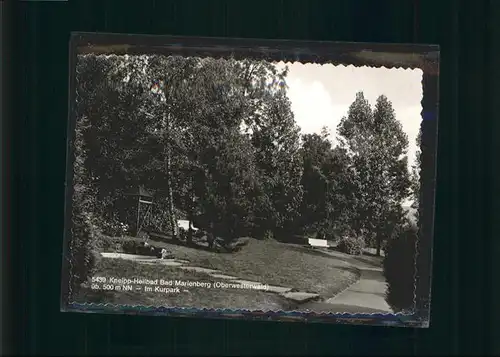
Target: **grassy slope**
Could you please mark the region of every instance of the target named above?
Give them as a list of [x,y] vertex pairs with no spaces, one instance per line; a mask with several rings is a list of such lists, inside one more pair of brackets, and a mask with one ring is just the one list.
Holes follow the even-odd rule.
[[[187,292],[176,294],[169,294],[154,292],[149,293],[141,292],[95,292],[85,288],[81,290],[80,295],[77,301],[87,302],[150,306],[219,308],[261,310],[267,311],[287,309],[287,304],[284,299],[274,294],[245,289],[233,289],[201,288],[192,287],[186,288]],[[192,281],[210,281],[207,276],[191,272],[187,272],[173,267],[145,265],[136,262],[119,259],[103,259],[98,263],[96,276],[127,278],[139,278]]]
[[221,272],[248,280],[253,280],[272,285],[295,288],[302,291],[315,292],[327,298],[334,295],[345,288],[357,279],[357,273],[348,268],[342,260],[336,258],[305,251],[294,246],[281,243],[272,240],[262,241],[251,239],[248,245],[238,252],[230,254],[215,253],[166,243],[161,244],[174,253],[175,258],[190,260],[190,265],[221,270]]

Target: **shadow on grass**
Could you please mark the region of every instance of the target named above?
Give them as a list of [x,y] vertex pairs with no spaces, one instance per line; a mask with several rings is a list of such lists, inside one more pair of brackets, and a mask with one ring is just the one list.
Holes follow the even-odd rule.
[[212,247],[209,246],[208,241],[206,235],[194,236],[192,241],[188,242],[187,240],[183,239],[173,239],[170,235],[161,234],[161,235],[153,233],[154,234],[150,234],[150,240],[157,242],[178,246],[186,247],[204,251],[209,252],[223,254],[230,254],[234,253],[239,250],[246,245],[247,241],[242,243],[242,239],[249,239],[247,238],[240,238],[234,239],[230,244],[226,244],[222,238],[218,237],[216,238]]
[[156,236],[150,235],[150,239],[148,240],[153,241],[159,243],[164,243],[166,244],[178,246],[201,250],[209,252],[214,252],[214,250],[209,247],[208,244],[203,244],[201,241],[197,240],[193,240],[192,242],[188,242],[183,240],[178,239],[174,239],[171,237],[165,236],[159,237],[161,236]]
[[250,239],[248,244],[240,251],[230,254],[220,254],[175,246],[169,248],[177,259],[184,259],[190,261],[190,265],[203,267],[218,270],[225,274],[238,277],[246,280],[257,281],[271,285],[291,288],[306,292],[316,293],[327,298],[334,295],[358,279],[359,271],[348,265],[338,258],[295,248],[290,245],[271,240],[264,240]]

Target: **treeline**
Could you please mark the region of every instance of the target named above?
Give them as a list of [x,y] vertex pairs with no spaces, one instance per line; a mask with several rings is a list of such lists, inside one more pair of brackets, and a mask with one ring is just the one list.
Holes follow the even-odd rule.
[[76,145],[75,183],[95,193],[95,206],[90,208],[98,226],[109,234],[119,234],[124,223],[133,224],[134,203],[128,193],[141,184],[155,194],[155,228],[177,235],[175,221],[180,218],[194,220],[204,228],[211,226],[220,236],[229,240],[244,235],[257,237],[272,236],[281,239],[300,234],[340,237],[346,235],[362,236],[368,245],[379,248],[408,214],[401,204],[412,195],[412,173],[408,171],[407,155],[408,141],[387,97],[379,97],[373,109],[360,92],[337,128],[338,146],[332,147],[327,127],[321,134],[300,135],[286,93],[286,70],[280,71],[271,63],[263,61],[243,61],[155,56],[88,56],[79,56],[77,72],[77,137],[81,138]]

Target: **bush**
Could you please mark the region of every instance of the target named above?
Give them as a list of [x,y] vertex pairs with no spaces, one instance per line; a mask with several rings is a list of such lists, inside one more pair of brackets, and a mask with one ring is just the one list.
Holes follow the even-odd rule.
[[344,253],[351,255],[362,255],[365,247],[365,242],[364,237],[349,235],[350,236],[345,236],[340,239],[338,243],[337,249]]
[[110,250],[117,251],[128,254],[142,255],[151,256],[157,256],[158,254],[157,249],[151,246],[145,246],[143,242],[133,238],[123,237],[106,237],[105,242],[105,246]]
[[76,298],[82,286],[87,283],[94,272],[96,264],[100,257],[98,250],[98,242],[100,234],[94,212],[96,211],[97,203],[95,197],[95,191],[92,186],[90,176],[86,168],[87,152],[83,139],[84,131],[89,128],[89,123],[87,119],[83,118],[77,124],[75,131],[75,157],[73,169],[74,169],[74,187],[71,217],[72,219],[72,234],[67,254],[69,279],[68,284],[63,291],[63,298],[69,302]]
[[395,312],[400,312],[413,309],[414,301],[415,263],[416,244],[418,237],[418,231],[416,227],[404,227],[396,236],[387,242],[385,249],[385,256],[383,264],[384,272],[388,287],[386,297],[387,302]]
[[105,235],[101,235],[98,239],[98,247],[101,251],[108,252],[118,252],[122,250],[122,246],[123,240],[125,238],[117,237],[110,237]]
[[274,233],[270,230],[266,230],[263,235],[263,240],[270,240],[274,238]]
[[[168,213],[167,204],[163,198],[157,198],[152,211],[151,215],[148,219],[147,223],[144,228],[154,231],[170,234],[172,230],[170,218]],[[186,219],[186,214],[182,211],[174,207],[175,219],[177,220],[182,219]]]
[[235,240],[228,245],[228,250],[230,250],[232,252],[237,252],[239,251],[250,242],[250,239],[246,237],[242,237],[244,238],[239,238]]
[[122,222],[118,222],[115,220],[110,220],[108,221],[104,221],[101,226],[103,231],[106,235],[117,236],[122,236],[131,233],[130,227],[126,224]]
[[145,248],[144,244],[135,240],[130,240],[126,239],[122,241],[121,247],[123,252],[129,254],[139,254],[143,255],[139,252]]
[[146,251],[144,246],[144,242],[136,238],[130,237],[111,237],[103,235],[99,240],[99,247],[102,251],[111,252],[118,252],[130,254],[139,254],[144,255],[143,253]]
[[124,240],[121,246],[122,247],[122,251],[127,254],[132,254],[150,256],[157,256],[158,252],[156,248],[151,246],[145,246],[143,242],[140,242],[136,240]]
[[88,278],[93,274],[96,264],[99,258],[97,243],[100,234],[96,226],[92,223],[91,216],[83,213],[79,204],[76,204],[73,210],[72,231],[72,236],[69,248],[69,283],[67,295],[70,300],[77,295],[82,284],[87,282]]

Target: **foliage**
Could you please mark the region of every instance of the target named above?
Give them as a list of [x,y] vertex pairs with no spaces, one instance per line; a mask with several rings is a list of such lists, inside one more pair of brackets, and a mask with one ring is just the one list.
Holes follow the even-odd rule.
[[82,211],[80,206],[77,203],[73,212],[73,227],[72,231],[73,237],[70,243],[69,254],[70,267],[69,271],[70,277],[70,285],[69,298],[78,292],[82,284],[87,282],[89,277],[91,277],[94,270],[95,265],[99,258],[97,251],[98,231],[91,221]]
[[263,240],[269,240],[274,238],[273,232],[270,230],[266,230],[263,235]]
[[353,190],[349,177],[348,157],[342,148],[332,146],[327,128],[324,128],[322,134],[307,134],[303,136],[301,153],[303,158],[303,173],[301,181],[304,192],[301,208],[301,225],[308,234],[314,233],[325,238],[332,239],[337,235],[342,233],[347,224],[351,207]]
[[337,129],[340,147],[346,150],[350,161],[349,165],[352,173],[350,177],[352,190],[356,195],[352,201],[353,213],[350,226],[359,234],[364,234],[368,244],[376,246],[378,256],[384,240],[391,235],[396,228],[404,222],[405,213],[402,207],[403,202],[410,195],[411,181],[407,166],[407,157],[408,139],[394,113],[391,102],[384,96],[379,97],[373,110],[360,91],[350,107],[347,117],[342,119]]
[[130,239],[126,239],[121,242],[121,251],[127,254],[133,254],[146,256],[159,257],[159,250],[151,246],[145,246],[142,242],[135,240]]
[[305,134],[302,139],[303,142],[301,151],[303,163],[303,173],[301,179],[301,183],[304,189],[304,193],[301,210],[303,214],[301,217],[301,225],[305,228],[311,228],[315,231],[319,230],[321,225],[328,219],[329,205],[328,194],[330,181],[327,175],[331,171],[326,166],[333,156],[331,144],[326,137],[315,134]]
[[292,232],[288,229],[300,214],[300,208],[303,192],[301,184],[302,168],[302,158],[300,153],[299,130],[295,123],[288,98],[284,89],[279,89],[268,99],[271,103],[265,103],[263,115],[258,117],[253,125],[252,142],[256,150],[256,160],[258,173],[259,185],[261,191],[256,214],[261,218],[260,223],[262,227],[273,231],[274,235],[288,235]]
[[[223,60],[153,56],[149,58],[142,56],[81,56],[78,64],[81,78],[95,78],[92,87],[84,80],[80,81],[87,91],[81,100],[82,115],[92,116],[92,127],[85,132],[97,159],[89,161],[99,185],[100,202],[105,202],[100,215],[106,220],[130,222],[133,212],[123,193],[141,182],[147,182],[149,188],[155,192],[157,212],[165,212],[167,225],[172,228],[177,207],[192,221],[196,215],[213,215],[205,218],[217,226],[232,225],[230,232],[220,232],[229,238],[237,231],[242,233],[259,224],[273,230],[283,228],[299,215],[298,209],[301,202],[299,138],[284,86],[285,72],[280,73],[269,62]],[[241,133],[242,123],[252,132]],[[156,89],[152,95],[151,86]]]
[[351,255],[362,255],[365,247],[365,241],[364,237],[361,237],[353,235],[344,236],[338,241],[337,249],[342,252]]
[[388,286],[386,298],[387,302],[395,312],[399,312],[407,310],[411,310],[414,305],[415,264],[416,247],[418,236],[418,230],[416,226],[406,226],[400,230],[398,234],[393,239],[389,240],[385,248],[385,256],[383,264],[384,272]]
[[205,60],[203,69],[193,84],[194,92],[190,98],[196,101],[197,112],[193,113],[196,137],[192,136],[191,153],[187,160],[186,173],[191,186],[184,201],[186,210],[202,222],[203,228],[215,230],[215,234],[229,241],[245,233],[253,220],[253,199],[256,189],[254,152],[249,138],[240,132],[244,100],[242,91],[238,89],[238,80],[233,71],[228,70],[235,64],[231,61],[219,60]]
[[411,175],[411,189],[412,193],[411,198],[413,201],[411,207],[415,212],[414,215],[415,221],[418,222],[419,216],[420,191],[420,181],[421,159],[421,138],[422,132],[421,127],[416,139],[416,144],[417,148],[415,162],[412,166]]
[[112,237],[104,235],[102,235],[99,240],[98,246],[98,250],[100,251],[107,252],[120,252],[122,248],[122,243],[128,238],[124,237]]
[[[75,152],[74,171],[75,175],[74,186],[72,218],[72,238],[70,242],[68,254],[67,258],[69,263],[69,284],[68,289],[65,293],[69,300],[73,299],[78,293],[82,284],[87,282],[94,270],[95,264],[98,259],[97,250],[98,241],[100,232],[96,224],[96,219],[94,213],[97,206],[95,198],[95,192],[90,184],[86,183],[88,180],[88,173],[83,164],[87,153],[86,149],[82,142],[82,131],[77,129],[76,132],[75,142],[82,150]],[[82,128],[87,124],[85,119],[82,119]]]

